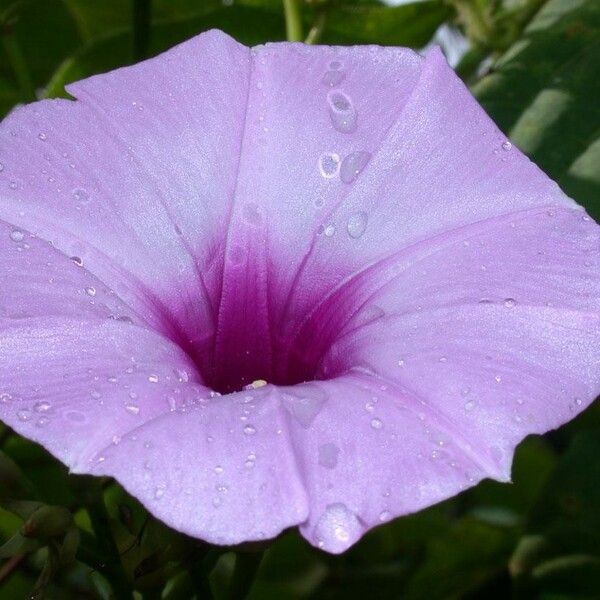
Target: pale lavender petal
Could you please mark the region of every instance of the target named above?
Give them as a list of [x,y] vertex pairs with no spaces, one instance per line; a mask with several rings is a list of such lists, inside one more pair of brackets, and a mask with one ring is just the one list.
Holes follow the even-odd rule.
[[231,544],[274,537],[282,530],[305,520],[308,513],[306,496],[299,478],[282,408],[272,386],[220,398],[203,385],[191,361],[180,348],[156,334],[127,323],[110,320],[92,322],[61,318],[36,318],[5,326],[0,332],[0,419],[28,438],[38,442],[68,465],[74,473],[113,475],[152,512],[173,527],[215,543]]
[[[364,532],[401,514],[406,514],[432,504],[474,484],[485,476],[498,475],[498,469],[492,460],[479,452],[478,439],[408,392],[359,368],[347,375],[330,381],[309,384],[316,388],[307,392],[300,386],[280,389],[282,401],[290,413],[288,421],[299,460],[300,469],[310,500],[310,514],[300,531],[314,545],[333,553],[342,552],[357,541]],[[298,415],[298,404],[303,408]]]
[[[176,47],[156,59],[73,84],[68,89],[79,101],[48,100],[14,110],[0,125],[0,218],[48,240],[68,256],[77,256],[94,273],[157,328],[188,346],[191,353],[201,354],[214,331],[217,307],[212,304],[221,284],[224,237],[232,201],[246,109],[249,50],[220,32],[211,32]],[[189,324],[202,324],[191,337]]]

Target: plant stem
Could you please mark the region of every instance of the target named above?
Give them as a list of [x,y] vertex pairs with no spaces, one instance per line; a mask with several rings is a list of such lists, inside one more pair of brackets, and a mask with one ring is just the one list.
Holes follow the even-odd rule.
[[327,16],[324,10],[318,13],[309,31],[305,40],[305,43],[311,45],[319,43],[319,42],[324,30]]
[[8,559],[0,569],[0,582],[7,578],[19,565],[25,557],[25,554],[18,554]]
[[284,12],[285,16],[287,37],[288,41],[295,42],[303,41],[304,38],[303,33],[302,21],[299,3],[298,0],[283,0]]
[[150,40],[151,16],[151,0],[133,0],[133,58],[137,61],[145,59],[148,55]]
[[244,600],[248,595],[256,578],[264,553],[262,552],[238,552],[236,555],[236,560],[234,569],[226,596],[226,600]]

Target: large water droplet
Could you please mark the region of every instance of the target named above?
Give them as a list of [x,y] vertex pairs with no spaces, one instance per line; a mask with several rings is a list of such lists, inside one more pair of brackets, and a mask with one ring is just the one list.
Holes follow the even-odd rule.
[[327,152],[323,153],[319,159],[319,170],[322,177],[327,178],[332,178],[336,176],[339,172],[340,168],[340,157],[337,153]]
[[370,160],[371,154],[367,151],[362,150],[353,152],[345,157],[342,162],[340,170],[340,178],[344,183],[349,184],[353,182],[365,167]]
[[37,412],[42,413],[47,412],[51,410],[52,406],[49,402],[45,401],[37,402],[34,406],[34,410]]
[[320,465],[329,469],[334,469],[337,465],[338,457],[340,450],[336,444],[332,443],[327,443],[319,446],[318,451],[318,461]]
[[321,80],[323,84],[332,87],[339,85],[345,78],[345,74],[341,71],[337,70],[332,70],[325,72]]
[[327,97],[329,105],[329,112],[332,123],[335,129],[343,133],[351,133],[356,130],[357,124],[357,114],[351,100],[347,95],[340,91],[336,90],[328,93]]
[[327,398],[327,393],[314,383],[298,384],[292,387],[284,388],[282,399],[285,407],[296,419],[304,428],[309,428],[320,411]]
[[368,221],[368,217],[367,213],[363,211],[359,211],[351,215],[348,221],[347,226],[347,230],[350,237],[357,239],[361,237],[364,233],[366,229]]
[[10,239],[14,242],[19,242],[23,241],[24,237],[25,237],[23,232],[19,230],[13,230],[10,234]]
[[348,548],[359,539],[363,531],[359,521],[355,514],[351,511],[342,503],[336,503],[328,506],[316,525],[314,533],[318,546],[321,548],[331,552],[338,553],[342,552]]

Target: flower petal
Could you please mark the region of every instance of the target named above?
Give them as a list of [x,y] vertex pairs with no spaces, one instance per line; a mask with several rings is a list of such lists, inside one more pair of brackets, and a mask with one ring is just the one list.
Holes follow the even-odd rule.
[[201,382],[190,359],[177,346],[155,334],[131,324],[111,320],[84,322],[69,318],[31,318],[3,328],[0,350],[0,419],[26,437],[40,443],[77,473],[113,476],[166,524],[214,543],[231,544],[273,537],[285,528],[304,521],[308,513],[305,493],[298,475],[286,427],[285,414],[271,386],[224,397],[215,396]]
[[249,50],[219,32],[209,32],[177,47],[155,59],[73,84],[68,89],[79,100],[47,100],[17,109],[0,124],[1,171],[0,176],[0,218],[50,241],[68,256],[80,256],[87,268],[158,328],[169,327],[171,337],[188,338],[180,333],[192,323],[203,323],[202,331],[195,330],[199,339],[187,343],[201,345],[214,329],[216,307],[212,304],[220,287],[224,234],[234,189],[248,92]]
[[299,460],[300,469],[310,500],[310,514],[300,531],[313,544],[332,553],[342,552],[357,541],[365,531],[397,516],[419,510],[471,486],[494,470],[494,463],[478,454],[477,443],[471,436],[457,435],[452,426],[416,397],[367,373],[358,371],[333,380],[315,383],[326,399],[310,420],[298,418],[294,410],[295,404],[302,401],[302,393],[293,388],[281,390],[283,401],[290,412],[289,426]]

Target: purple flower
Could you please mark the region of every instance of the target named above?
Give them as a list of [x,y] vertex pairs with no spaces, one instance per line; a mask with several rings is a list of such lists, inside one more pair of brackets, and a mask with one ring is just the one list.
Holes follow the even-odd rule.
[[150,61],[73,84],[68,89],[77,100],[46,100],[14,111],[0,127],[0,418],[19,433],[41,444],[76,472],[113,476],[155,515],[178,530],[221,545],[272,537],[296,524],[311,543],[331,552],[343,552],[373,526],[438,502],[487,477],[508,481],[514,448],[525,435],[555,428],[585,408],[600,390],[600,227],[497,130],[436,49],[423,58],[407,49],[310,47],[296,44],[271,44],[250,50],[219,32],[208,32]]

